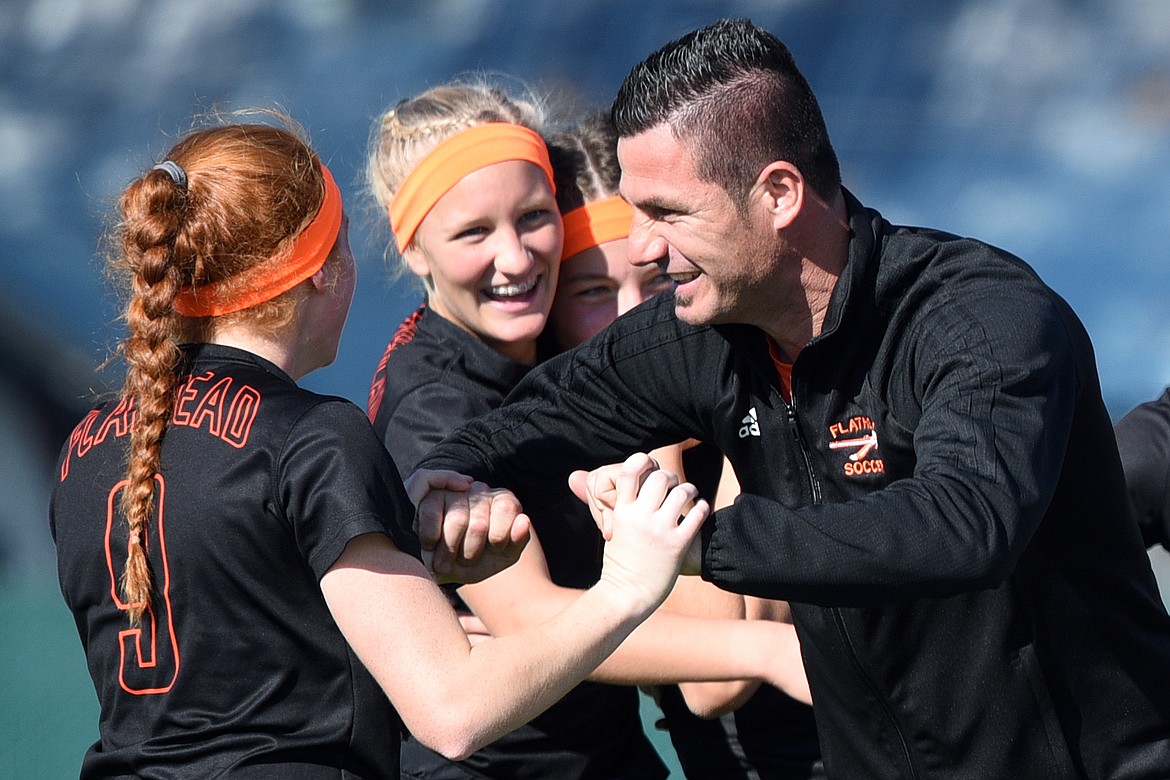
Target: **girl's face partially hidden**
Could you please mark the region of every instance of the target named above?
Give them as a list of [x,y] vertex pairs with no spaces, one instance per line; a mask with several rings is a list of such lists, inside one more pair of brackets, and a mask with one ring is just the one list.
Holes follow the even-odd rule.
[[424,280],[428,291],[428,307],[516,362],[532,364],[536,357],[536,340],[546,323],[556,288],[563,234],[562,225],[551,186],[541,168],[526,161],[502,161],[469,174],[442,197],[424,219],[404,255],[410,269]]
[[566,260],[563,265],[550,319],[550,325],[557,344],[561,349],[569,349],[583,342],[604,328],[618,316],[657,294],[674,288],[670,277],[656,265],[634,266],[627,259],[627,239],[618,239],[581,252]]

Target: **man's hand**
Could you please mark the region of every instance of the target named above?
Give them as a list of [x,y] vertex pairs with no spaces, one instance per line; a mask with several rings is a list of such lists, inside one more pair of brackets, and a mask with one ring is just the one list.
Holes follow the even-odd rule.
[[493,488],[451,471],[417,470],[405,482],[408,495],[416,507],[416,527],[425,561],[439,583],[469,583],[483,580],[515,563],[530,537],[530,520],[522,512],[519,502],[510,491]]
[[[636,453],[622,463],[603,466],[588,472],[581,470],[572,472],[569,478],[569,486],[572,492],[589,507],[594,520],[606,541],[613,540],[614,508],[619,500],[619,485],[623,479],[636,492],[640,490],[649,474],[662,470],[655,458],[643,453]],[[695,575],[701,573],[701,546],[697,538],[687,551],[681,562],[681,575]],[[684,512],[694,506],[694,499],[684,507]],[[709,508],[704,510],[704,516],[709,512]]]
[[617,490],[618,478],[626,472],[636,480],[636,486],[640,487],[648,474],[660,468],[655,459],[645,453],[635,453],[623,463],[606,465],[588,472],[581,470],[573,471],[569,477],[569,487],[576,497],[589,507],[594,520],[606,541],[612,539],[613,512],[617,499]]
[[646,477],[652,472],[662,468],[656,459],[646,453],[635,453],[622,463],[605,465],[588,472],[581,470],[573,471],[569,477],[569,487],[576,497],[588,506],[595,522],[606,541],[612,539],[613,512],[618,496],[617,490],[618,480],[624,474],[634,479],[636,488],[640,488]]
[[417,507],[419,503],[431,490],[442,489],[458,491],[465,491],[474,480],[470,477],[450,470],[438,470],[418,469],[408,476],[404,483],[406,491],[411,502]]

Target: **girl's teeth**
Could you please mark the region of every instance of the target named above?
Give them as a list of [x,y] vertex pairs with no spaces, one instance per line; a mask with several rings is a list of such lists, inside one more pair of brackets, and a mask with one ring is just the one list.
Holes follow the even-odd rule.
[[532,289],[536,284],[536,280],[532,280],[522,284],[512,284],[492,287],[491,290],[492,295],[503,297],[510,297],[520,295],[525,293]]

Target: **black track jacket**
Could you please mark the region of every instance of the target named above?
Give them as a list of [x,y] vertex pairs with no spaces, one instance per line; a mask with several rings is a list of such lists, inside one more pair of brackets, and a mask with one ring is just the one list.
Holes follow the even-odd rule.
[[704,525],[704,577],[731,591],[792,601],[814,700],[827,771],[834,778],[1170,778],[1170,626],[1136,525],[1129,511],[1117,447],[1100,391],[1090,339],[1069,306],[1017,258],[973,240],[923,229],[895,227],[848,195],[851,235],[848,264],[832,296],[822,334],[807,345],[793,365],[793,402],[784,403],[762,331],[748,326],[691,327],[677,320],[668,296],[638,308],[585,345],[532,371],[501,409],[465,426],[437,447],[421,466],[452,468],[526,495],[562,483],[569,470],[619,461],[629,453],[692,437],[717,444],[733,463],[744,493]]

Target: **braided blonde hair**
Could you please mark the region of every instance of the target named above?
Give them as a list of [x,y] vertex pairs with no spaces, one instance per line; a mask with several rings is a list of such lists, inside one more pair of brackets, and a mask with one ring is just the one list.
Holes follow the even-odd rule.
[[561,213],[565,214],[587,203],[618,194],[621,174],[616,152],[617,135],[608,114],[598,112],[587,116],[570,129],[552,135],[548,142],[550,158],[555,172],[556,196]]
[[[380,215],[380,223],[388,226],[387,213],[394,196],[415,165],[440,142],[463,130],[483,123],[506,122],[521,125],[542,134],[547,120],[544,102],[531,93],[515,96],[486,80],[453,82],[430,89],[414,97],[400,101],[382,114],[374,124],[371,134],[366,169],[367,189]],[[405,264],[399,263],[396,276],[405,271]]]

